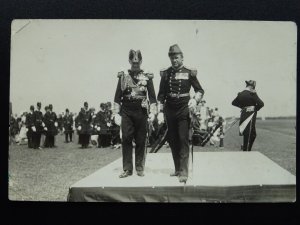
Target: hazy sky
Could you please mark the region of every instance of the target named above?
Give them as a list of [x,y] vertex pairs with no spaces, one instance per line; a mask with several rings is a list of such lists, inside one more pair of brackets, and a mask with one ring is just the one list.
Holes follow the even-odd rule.
[[129,69],[128,54],[130,49],[141,50],[143,58],[142,69],[154,73],[154,85],[157,96],[160,79],[159,70],[170,66],[168,55],[169,46],[178,43],[184,54],[184,63],[187,67],[196,68],[198,72],[198,78],[205,92],[205,98],[209,107],[219,107],[220,113],[225,116],[239,115],[239,109],[231,105],[232,100],[236,97],[237,93],[245,88],[245,80],[256,80],[258,96],[265,102],[265,106],[258,115],[265,116],[287,116],[296,115],[296,36],[297,29],[295,24],[291,22],[213,21],[171,20],[14,20],[12,24],[11,51],[11,67],[10,94],[14,113],[18,113],[22,110],[28,110],[30,105],[41,100],[43,109],[46,104],[53,104],[55,112],[60,112],[66,108],[78,112],[85,100],[98,111],[100,102],[113,101],[117,82],[117,71]]

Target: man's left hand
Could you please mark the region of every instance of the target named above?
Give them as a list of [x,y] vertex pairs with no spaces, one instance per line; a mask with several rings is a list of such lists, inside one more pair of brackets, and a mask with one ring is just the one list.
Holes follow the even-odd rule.
[[197,103],[195,99],[190,99],[188,103],[189,110],[192,112],[195,112],[196,107]]

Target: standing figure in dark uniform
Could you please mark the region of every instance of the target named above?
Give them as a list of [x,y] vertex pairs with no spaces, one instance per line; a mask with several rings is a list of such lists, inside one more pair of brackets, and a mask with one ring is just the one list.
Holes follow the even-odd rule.
[[29,113],[26,116],[26,120],[25,124],[26,122],[27,134],[26,132],[28,142],[28,146],[29,148],[33,148],[34,147],[33,140],[33,132],[37,131],[36,130],[36,128],[34,126],[34,106],[32,105],[31,104],[30,109]]
[[47,133],[48,133],[47,131],[48,129],[45,123],[46,114],[49,114],[50,113],[50,109],[49,111],[48,106],[45,106],[45,113],[43,117],[43,121],[45,125],[44,128],[43,132],[44,140],[43,147],[49,147],[49,142]]
[[88,103],[86,102],[84,102],[84,109],[79,112],[78,125],[78,130],[81,135],[80,140],[83,149],[84,148],[88,148],[89,143],[90,139],[90,135],[92,131],[92,117],[91,112],[88,108]]
[[110,145],[109,139],[110,133],[109,127],[107,125],[107,121],[106,116],[107,118],[107,114],[105,111],[105,104],[103,103],[100,104],[100,109],[96,116],[95,120],[95,124],[98,136],[98,148],[107,147]]
[[[79,113],[75,118],[75,127],[77,132],[78,138],[78,144],[81,145],[81,142],[82,136],[79,130],[78,131],[79,123]],[[81,107],[80,112],[83,111],[83,107],[82,109]]]
[[243,141],[242,150],[245,151],[251,151],[251,149],[256,137],[256,129],[255,127],[257,112],[258,111],[264,106],[264,102],[259,98],[255,90],[256,82],[252,80],[248,80],[250,81],[245,81],[246,83],[246,89],[239,93],[237,97],[233,100],[232,105],[241,108],[241,113],[239,127],[239,132],[240,136],[243,136]]
[[120,132],[121,118],[122,117],[116,116],[118,117],[113,116],[115,117],[112,116],[112,121],[111,119],[112,126],[110,127],[111,133],[111,139],[113,147],[114,148],[120,148],[121,144]]
[[[197,78],[197,70],[188,68],[183,65],[183,54],[178,45],[176,44],[169,48],[169,56],[172,66],[160,72],[161,77],[159,93],[158,94],[158,107],[160,112],[158,115],[158,119],[163,121],[164,115],[165,113],[168,130],[168,140],[171,149],[175,167],[175,171],[170,176],[178,176],[180,182],[186,182],[188,178],[189,143],[189,135],[190,117],[189,115],[190,111],[195,110],[196,105],[200,102],[204,92]],[[190,98],[190,93],[191,85],[195,92],[194,98]]]
[[69,113],[69,109],[66,109],[66,113],[64,117],[63,118],[63,127],[65,135],[65,143],[69,143],[69,138],[71,143],[72,142],[73,126],[73,118]]
[[58,125],[56,113],[52,111],[53,109],[53,108],[52,104],[50,104],[47,109],[47,111],[44,117],[44,121],[46,128],[47,132],[46,136],[47,142],[46,148],[47,147],[53,148],[56,147],[55,144],[55,137],[58,133]]
[[36,149],[43,149],[40,147],[41,137],[41,136],[44,130],[45,125],[43,121],[43,113],[41,111],[41,102],[38,102],[37,105],[37,109],[38,110],[34,111],[33,118],[33,122],[36,129],[36,130],[33,134],[33,148]]
[[150,110],[149,119],[154,120],[156,112],[156,101],[155,92],[152,79],[153,79],[153,73],[145,73],[140,67],[142,60],[142,56],[140,51],[129,50],[129,61],[131,65],[131,69],[128,70],[128,73],[122,71],[118,73],[119,82],[118,82],[114,100],[113,118],[116,118],[116,114],[121,113],[122,120],[121,124],[122,138],[123,173],[118,177],[123,178],[132,175],[133,169],[133,160],[132,156],[133,150],[133,139],[136,143],[135,150],[135,167],[138,176],[144,176],[144,172],[146,148],[147,121],[148,119],[148,107],[147,92],[150,103]]

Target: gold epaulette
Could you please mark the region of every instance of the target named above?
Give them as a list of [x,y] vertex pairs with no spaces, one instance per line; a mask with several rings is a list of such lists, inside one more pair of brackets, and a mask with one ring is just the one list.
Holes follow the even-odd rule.
[[189,68],[185,67],[187,69],[191,71],[191,76],[196,77],[197,75],[197,69],[193,68]]
[[161,78],[165,73],[166,75],[167,70],[168,69],[164,69],[160,70],[160,74]]

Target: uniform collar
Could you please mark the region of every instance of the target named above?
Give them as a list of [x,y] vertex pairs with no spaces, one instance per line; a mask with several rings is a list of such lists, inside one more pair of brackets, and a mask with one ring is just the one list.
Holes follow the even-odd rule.
[[183,65],[182,65],[178,68],[174,68],[172,65],[171,68],[175,71],[177,71],[183,68],[185,66]]
[[252,93],[256,93],[256,90],[254,89],[252,90],[246,87],[244,90],[248,91]]
[[143,70],[142,69],[138,70],[135,71],[134,69],[134,71],[130,69],[128,69],[129,74],[137,74],[143,72]]

